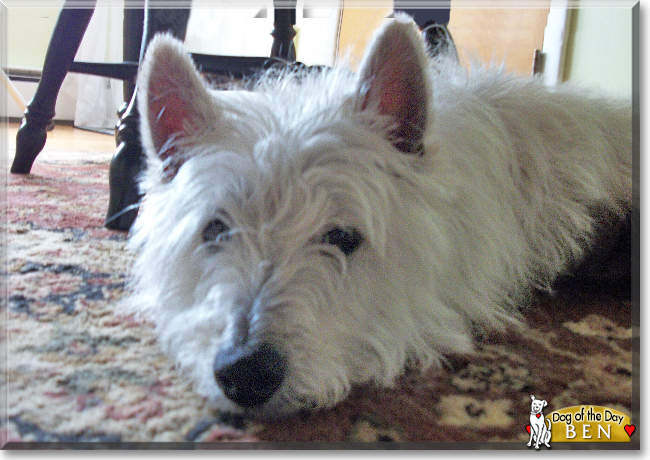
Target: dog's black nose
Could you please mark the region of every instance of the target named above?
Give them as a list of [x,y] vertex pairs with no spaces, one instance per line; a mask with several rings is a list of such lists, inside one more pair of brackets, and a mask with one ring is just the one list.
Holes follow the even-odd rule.
[[256,347],[231,348],[218,353],[214,362],[213,369],[216,382],[228,398],[242,407],[249,408],[261,405],[268,401],[281,385],[284,379],[286,371],[286,360],[274,346],[268,343],[263,343]]

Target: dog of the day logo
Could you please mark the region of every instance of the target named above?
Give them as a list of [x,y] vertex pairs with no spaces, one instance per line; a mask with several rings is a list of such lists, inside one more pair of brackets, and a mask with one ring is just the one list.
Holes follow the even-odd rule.
[[637,427],[632,424],[629,416],[617,410],[601,406],[582,405],[569,407],[552,412],[549,417],[553,423],[552,433],[554,442],[629,442]]
[[543,415],[543,410],[548,404],[546,400],[540,400],[531,395],[532,402],[531,405],[531,410],[529,419],[530,423],[526,428],[530,436],[527,446],[530,447],[534,445],[535,450],[539,450],[540,443],[544,445],[548,448],[550,448],[550,442],[552,435],[552,425],[550,420]]
[[572,406],[556,410],[545,416],[542,410],[549,404],[544,400],[535,399],[535,396],[531,396],[532,401],[529,422],[526,429],[530,436],[527,446],[539,450],[541,444],[550,449],[550,441],[557,442],[629,442],[636,429],[629,416],[615,409],[601,406],[588,405]]

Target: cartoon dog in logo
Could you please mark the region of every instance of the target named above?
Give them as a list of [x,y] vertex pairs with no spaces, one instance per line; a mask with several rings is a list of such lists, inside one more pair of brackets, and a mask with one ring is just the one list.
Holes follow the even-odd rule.
[[547,406],[547,400],[537,400],[534,395],[531,395],[532,403],[531,402],[530,425],[530,439],[526,446],[531,447],[532,443],[535,442],[535,449],[539,450],[539,444],[543,443],[547,448],[551,448],[549,444],[551,437],[551,424],[550,420],[546,420],[542,412],[543,408]]

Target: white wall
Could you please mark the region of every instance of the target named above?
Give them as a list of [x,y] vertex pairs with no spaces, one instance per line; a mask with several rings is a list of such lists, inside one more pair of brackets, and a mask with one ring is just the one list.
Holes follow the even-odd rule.
[[631,97],[632,91],[632,9],[628,7],[616,8],[585,8],[574,10],[571,16],[564,76],[565,80],[599,90],[616,97]]
[[16,67],[36,69],[41,69],[52,32],[58,16],[60,8],[7,8],[7,29],[6,33],[7,43],[7,63],[9,67]]
[[[15,8],[7,8],[7,31],[0,31],[0,39],[7,38],[7,66],[11,68],[34,69],[38,70],[42,68],[50,38],[59,14],[60,7],[31,7]],[[73,120],[76,106],[76,82],[67,78],[57,101],[55,119],[60,120]],[[32,98],[36,89],[36,83],[26,82],[13,82],[27,103]],[[0,113],[0,116],[7,116],[13,118],[21,118],[23,114],[21,109],[12,97],[7,95],[7,113]],[[63,0],[59,0],[58,4],[63,5]],[[0,108],[0,112],[4,112],[4,108]]]

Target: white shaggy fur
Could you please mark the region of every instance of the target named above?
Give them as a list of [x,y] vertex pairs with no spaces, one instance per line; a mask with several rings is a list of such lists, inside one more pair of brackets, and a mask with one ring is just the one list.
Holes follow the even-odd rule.
[[[140,254],[134,268],[133,306],[149,313],[156,323],[161,345],[196,382],[199,391],[225,410],[242,410],[224,395],[213,374],[214,357],[220,350],[271,341],[286,360],[286,375],[273,397],[250,411],[263,415],[280,415],[300,409],[331,406],[344,398],[354,383],[369,382],[389,386],[408,363],[425,367],[440,363],[445,354],[471,351],[474,326],[497,327],[516,322],[515,310],[532,287],[545,287],[589,246],[599,209],[622,216],[631,206],[631,107],[575,94],[567,89],[548,90],[536,79],[523,79],[488,69],[465,70],[452,62],[427,60],[422,40],[414,25],[401,16],[377,33],[357,75],[341,69],[310,74],[272,73],[249,91],[207,91],[181,44],[168,36],[157,36],[150,45],[138,80],[142,138],[150,162],[141,186],[147,194],[132,232],[131,247]],[[363,237],[360,247],[348,256],[321,236],[335,227],[357,229]],[[404,153],[398,149],[398,125],[421,136],[421,152]],[[213,241],[203,241],[204,229],[218,217],[230,230]],[[410,125],[414,107],[427,117],[421,130]]]

